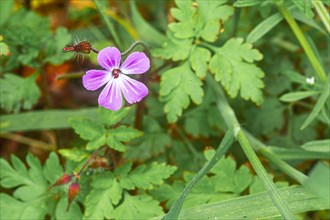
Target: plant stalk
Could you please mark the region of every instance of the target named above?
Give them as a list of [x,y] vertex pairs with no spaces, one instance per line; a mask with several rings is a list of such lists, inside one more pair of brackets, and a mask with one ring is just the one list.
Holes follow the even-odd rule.
[[304,50],[308,58],[316,73],[321,80],[321,81],[326,82],[327,78],[325,73],[320,63],[307,40],[303,33],[294,19],[286,7],[282,5],[279,5],[278,8],[279,10],[283,15],[286,20],[293,31]]
[[278,209],[282,216],[286,219],[295,219],[289,208],[287,203],[280,195],[278,190],[275,185],[270,178],[268,174],[258,158],[244,131],[241,129],[233,110],[229,105],[223,92],[221,88],[212,77],[208,73],[206,80],[211,87],[213,91],[216,98],[216,102],[219,110],[226,123],[228,128],[234,130],[234,135],[241,146],[245,154],[249,160],[256,173],[271,199],[274,204]]

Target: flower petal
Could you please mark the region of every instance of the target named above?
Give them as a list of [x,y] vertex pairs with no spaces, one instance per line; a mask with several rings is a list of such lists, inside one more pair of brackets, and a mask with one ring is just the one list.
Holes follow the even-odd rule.
[[122,64],[120,68],[123,73],[128,74],[141,74],[146,72],[150,67],[150,62],[149,58],[143,53],[141,52],[134,52],[130,54]]
[[83,85],[87,90],[91,90],[93,91],[98,89],[104,85],[110,80],[112,75],[108,71],[102,70],[90,70],[86,72],[86,73],[82,78]]
[[142,83],[127,76],[123,74],[121,74],[119,78],[120,78],[121,88],[122,93],[123,91],[124,96],[128,103],[132,104],[140,101],[146,96],[148,95],[148,88]]
[[121,59],[121,54],[119,50],[117,48],[113,47],[109,47],[102,49],[98,54],[98,55],[97,59],[99,64],[105,69],[109,71],[111,71],[115,68],[119,68]]
[[120,88],[120,83],[117,82],[120,82],[116,79],[112,79],[112,80],[108,82],[104,89],[102,91],[98,99],[98,101],[99,105],[111,110],[115,111],[120,109],[122,105],[122,96]]

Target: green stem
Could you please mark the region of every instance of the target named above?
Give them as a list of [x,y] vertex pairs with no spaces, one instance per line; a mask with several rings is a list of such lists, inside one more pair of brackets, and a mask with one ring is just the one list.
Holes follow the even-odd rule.
[[330,34],[330,16],[327,10],[323,4],[322,1],[314,1],[316,0],[312,1],[312,3],[314,6],[324,25],[328,33]]
[[198,163],[198,161],[199,155],[195,148],[194,147],[188,139],[184,133],[179,127],[175,127],[175,131],[176,130],[183,141],[185,145],[192,154],[194,159],[194,163],[197,168],[198,168],[199,161]]
[[45,150],[50,151],[52,151],[56,150],[56,146],[37,140],[26,137],[19,135],[11,133],[0,133],[0,137],[15,141],[24,144],[29,145],[29,146]]
[[68,79],[72,79],[81,78],[85,73],[78,72],[80,73],[77,73],[63,74],[56,77],[56,80]]
[[117,33],[114,28],[114,27],[109,18],[105,10],[106,10],[106,8],[104,4],[104,1],[98,0],[94,0],[94,2],[102,17],[110,32],[116,44],[119,48],[122,48],[122,44],[119,37],[118,37]]
[[283,15],[286,20],[293,31],[304,50],[307,56],[315,71],[319,77],[323,82],[326,82],[327,77],[320,63],[312,49],[306,38],[296,22],[290,13],[285,6],[281,5],[277,7],[279,8],[279,10]]
[[244,131],[241,129],[234,112],[231,107],[230,107],[222,90],[220,87],[210,75],[207,75],[207,82],[211,87],[213,91],[216,98],[217,106],[229,129],[233,129],[235,137],[241,146],[245,154],[249,160],[256,173],[271,199],[274,204],[278,209],[282,216],[286,219],[294,219],[294,217],[290,210],[288,205],[285,200],[281,197],[278,190],[275,185],[270,178],[264,167],[262,165],[251,145]]
[[247,132],[246,133],[246,134],[251,142],[253,142],[253,143],[255,147],[253,148],[261,152],[272,164],[276,166],[282,171],[293,179],[302,184],[306,181],[308,177],[299,171],[297,170],[281,159],[275,154],[271,151],[271,149],[258,140],[253,136]]
[[144,42],[140,41],[137,41],[133,43],[127,50],[120,54],[123,56],[125,56],[133,50],[136,46],[140,45],[144,47],[144,48],[147,52],[149,55],[148,47]]
[[218,147],[215,153],[212,158],[208,161],[190,181],[180,195],[178,200],[173,204],[171,208],[167,214],[163,219],[178,219],[182,206],[186,197],[192,188],[206,175],[209,171],[226,153],[231,146],[234,140],[233,132],[230,130],[228,130]]

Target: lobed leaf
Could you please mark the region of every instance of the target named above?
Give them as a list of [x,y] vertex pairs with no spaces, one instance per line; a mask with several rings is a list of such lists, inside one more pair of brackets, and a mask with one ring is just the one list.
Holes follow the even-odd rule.
[[201,78],[205,77],[208,69],[208,63],[211,57],[211,55],[210,51],[204,48],[199,47],[195,47],[197,48],[194,48],[189,58],[190,63],[191,67],[195,72],[198,77]]
[[79,134],[81,138],[85,139],[90,141],[100,137],[105,134],[106,130],[102,126],[95,122],[90,119],[82,118],[71,118],[69,121],[69,122],[77,134]]
[[152,50],[152,55],[156,57],[159,57],[165,59],[172,59],[173,61],[184,60],[188,57],[192,46],[192,40],[190,39],[177,39],[173,37],[171,32],[169,32],[167,41],[163,43],[161,48],[156,48]]
[[34,104],[36,104],[40,97],[40,92],[38,87],[35,81],[37,75],[35,74],[25,78],[12,74],[5,74],[4,77],[0,79],[0,85],[1,83],[0,92],[1,97],[0,102],[1,107],[7,111],[16,113],[23,109],[27,110],[32,108]]
[[157,216],[163,214],[162,208],[159,204],[159,202],[155,200],[151,197],[147,195],[140,195],[132,196],[125,192],[124,197],[124,201],[119,206],[115,208],[111,217],[111,218],[118,219],[149,219]]
[[252,63],[253,61],[262,59],[262,55],[257,50],[253,49],[251,44],[243,43],[243,39],[231,39],[222,47],[218,49],[216,54],[212,57],[209,65],[211,72],[215,74],[215,79],[221,82],[224,87],[229,95],[234,99],[237,95],[239,90],[242,98],[246,100],[251,100],[259,106],[263,101],[263,97],[261,89],[265,86],[261,78],[263,78],[264,74],[262,70]]
[[166,71],[162,74],[160,86],[160,92],[161,100],[166,102],[164,110],[167,114],[167,118],[169,122],[175,122],[182,113],[182,110],[188,107],[191,99],[195,104],[201,104],[204,93],[202,87],[201,89],[202,84],[201,80],[197,78],[190,68],[188,61],[180,66]]
[[128,177],[137,188],[146,189],[152,189],[154,185],[158,185],[162,184],[164,179],[167,179],[170,175],[174,173],[177,168],[176,167],[163,164],[159,164],[155,162],[151,163],[153,164],[147,165],[141,165],[129,173],[127,177]]
[[126,107],[121,109],[117,111],[112,111],[108,109],[104,108],[100,106],[98,109],[98,116],[99,122],[108,127],[115,125],[123,119],[125,118],[132,108],[130,107]]

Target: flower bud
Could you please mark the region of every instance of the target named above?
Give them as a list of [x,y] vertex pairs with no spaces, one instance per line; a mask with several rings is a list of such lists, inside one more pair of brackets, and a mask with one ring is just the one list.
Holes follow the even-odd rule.
[[58,185],[62,185],[66,184],[70,182],[73,176],[74,175],[67,174],[65,174],[61,176],[51,187],[58,186]]
[[71,203],[78,193],[80,189],[80,187],[78,183],[79,182],[75,182],[71,184],[69,188],[68,199],[68,206],[67,210],[68,209]]

